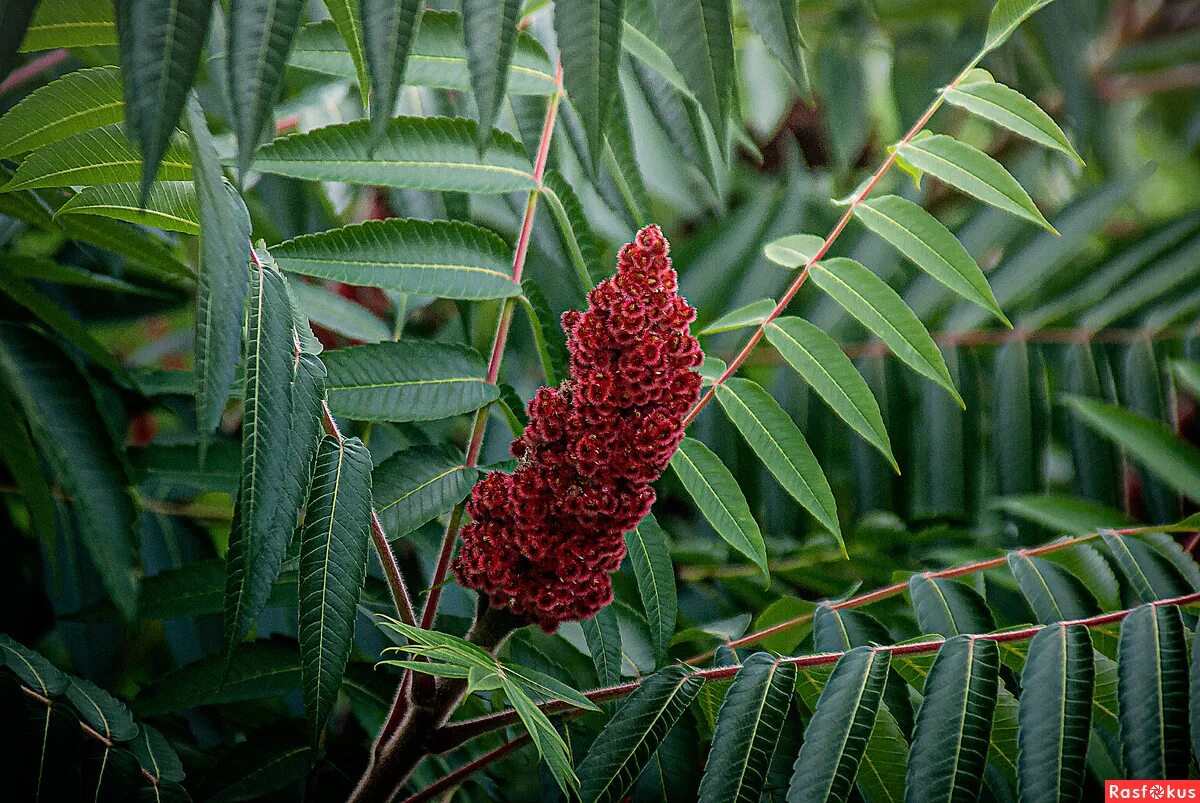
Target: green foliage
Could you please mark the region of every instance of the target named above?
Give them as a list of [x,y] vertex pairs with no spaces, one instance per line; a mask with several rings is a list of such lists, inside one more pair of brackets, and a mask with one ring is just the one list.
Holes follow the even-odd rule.
[[[1200,593],[1195,516],[1179,524],[1200,500],[1200,327],[1196,88],[1185,84],[1196,32],[1186,18],[1112,2],[906,0],[858,6],[826,0],[642,0],[466,1],[452,12],[410,0],[152,0],[8,2],[0,51],[0,527],[6,534],[0,702],[14,737],[8,781],[14,799],[376,800],[415,795],[472,800],[1084,800],[1107,778],[1188,777],[1200,742],[1200,671],[1191,631]],[[656,222],[670,240],[681,293],[696,309],[705,383],[650,513],[612,556],[614,601],[589,620],[544,634],[460,588],[451,569],[469,495],[485,473],[515,470],[530,400],[542,384],[576,393],[562,313],[582,309],[638,226]],[[556,490],[555,503],[588,498],[584,482]],[[514,493],[511,516],[545,516]]]

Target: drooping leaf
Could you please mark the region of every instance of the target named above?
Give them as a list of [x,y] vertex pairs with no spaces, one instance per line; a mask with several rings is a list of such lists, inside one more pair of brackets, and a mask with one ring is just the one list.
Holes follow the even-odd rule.
[[542,188],[542,194],[552,215],[560,241],[572,264],[583,288],[589,289],[605,277],[605,273],[601,267],[596,242],[582,205],[569,183],[556,170],[547,170]]
[[483,193],[488,194],[531,190],[536,187],[529,162],[520,143],[505,133],[496,132],[481,157],[476,148],[476,123],[464,119],[400,117],[390,120],[378,144],[371,150],[369,122],[359,121],[339,124],[278,138],[258,151],[253,165],[256,170],[304,179],[336,181],[359,184],[416,189]]
[[281,92],[286,61],[299,25],[305,0],[232,0],[228,17],[226,51],[227,92],[238,149],[237,162],[242,175],[249,169],[257,147],[273,124],[272,109]]
[[138,727],[126,706],[107,692],[89,681],[76,677],[71,677],[64,694],[75,708],[83,721],[99,734],[112,741],[119,742],[129,741],[137,735]]
[[1040,490],[1040,467],[1045,443],[1039,435],[1039,425],[1043,417],[1038,405],[1040,363],[1037,352],[1021,339],[1005,343],[996,351],[994,364],[995,388],[993,392],[996,397],[993,430],[998,443],[1003,442],[1003,447],[996,450],[995,457],[997,489],[1003,495],[1027,494]]
[[[14,176],[0,191],[7,192],[25,189],[136,182],[142,178],[142,158],[127,141],[122,124],[115,123],[103,127],[84,131],[36,150],[20,164]],[[185,143],[177,135],[168,146],[161,161],[157,177],[162,180],[192,180],[192,168]]]
[[783,267],[790,269],[797,269],[805,267],[824,248],[825,238],[816,235],[806,234],[795,234],[779,238],[768,243],[763,250],[764,255],[771,261]]
[[197,426],[203,446],[216,428],[233,384],[241,351],[243,308],[249,286],[249,250],[250,224],[249,215],[239,194],[225,179],[199,102],[193,98],[188,107],[188,123],[195,167],[195,192],[201,229],[195,354]]
[[710,449],[698,440],[685,438],[671,461],[672,467],[706,519],[714,528],[723,540],[758,566],[765,576],[769,577],[765,544],[740,487],[730,471]]
[[678,603],[673,565],[668,546],[666,534],[651,513],[625,536],[626,550],[633,568],[640,598],[650,629],[651,639],[657,662],[663,663],[675,631]]
[[888,676],[889,653],[864,646],[849,651],[839,660],[823,690],[805,734],[788,793],[788,801],[800,801],[813,798],[844,802],[849,795],[874,726]]
[[511,297],[520,293],[520,287],[511,280],[511,250],[496,234],[480,227],[455,221],[428,221],[398,218],[387,218],[301,236],[272,247],[272,252],[282,270],[360,286],[370,286],[416,295],[473,300]]
[[1112,440],[1127,451],[1133,459],[1168,485],[1194,500],[1200,499],[1200,452],[1178,437],[1165,425],[1112,405],[1083,397],[1065,396],[1065,401],[1071,411],[1090,427]]
[[1091,638],[1086,627],[1079,625],[1046,627],[1032,639],[1022,676],[1022,692],[1019,705],[1019,727],[1018,790],[1022,800],[1080,800],[1085,779],[1095,673]]
[[766,326],[766,338],[843,421],[883,454],[898,472],[898,465],[892,453],[888,435],[878,403],[865,381],[837,344],[828,335],[804,319],[783,316]]
[[484,145],[489,138],[505,95],[509,74],[509,67],[517,41],[517,26],[521,10],[521,0],[467,0],[463,6],[463,24],[468,64],[470,69],[473,92],[478,110],[480,146]]
[[178,755],[160,731],[146,724],[140,724],[139,733],[130,746],[142,768],[154,778],[156,785],[163,782],[182,782],[185,777],[184,769]]
[[288,545],[299,520],[301,507],[309,484],[312,460],[318,441],[321,389],[325,372],[321,362],[307,353],[296,354],[297,335],[284,277],[270,266],[259,264],[251,272],[245,347],[245,407],[242,438],[241,478],[227,558],[225,633],[227,655],[257,618],[278,575]]
[[572,106],[581,119],[593,164],[587,167],[594,167],[603,151],[604,137],[615,96],[619,90],[618,69],[621,52],[625,0],[563,0],[554,6],[554,24],[562,60],[563,82]]
[[356,437],[343,441],[327,436],[319,444],[300,545],[298,601],[302,683],[312,740],[317,743],[335,701],[352,648],[357,608],[367,568],[372,510],[370,453]]
[[1035,12],[1049,4],[1053,0],[997,0],[990,15],[984,48],[985,53],[995,49],[1006,42],[1019,25]]
[[911,261],[938,281],[973,303],[990,312],[1003,323],[1010,324],[1001,310],[980,267],[958,240],[944,225],[918,205],[900,196],[889,195],[874,199],[864,200],[854,207],[855,217],[873,232],[886,240]]
[[1099,612],[1095,599],[1082,582],[1060,566],[1043,558],[1010,552],[1007,561],[1021,591],[1040,621],[1045,624],[1081,619]]
[[1187,652],[1180,610],[1175,606],[1143,605],[1128,615],[1121,624],[1118,655],[1118,686],[1120,737],[1125,775],[1128,779],[1156,779],[1185,777],[1189,762],[1188,722],[1182,713],[1187,708],[1188,692]]
[[844,552],[835,499],[823,472],[802,433],[791,418],[761,386],[747,379],[732,378],[717,387],[716,394],[722,407],[754,451],[784,488],[834,536]]
[[182,711],[200,705],[215,705],[280,696],[300,689],[301,667],[300,653],[295,643],[279,639],[248,642],[237,646],[226,670],[226,658],[221,655],[209,655],[165,674],[141,690],[133,705],[140,718]]
[[708,803],[735,801],[739,803],[758,803],[764,788],[768,770],[790,707],[796,683],[796,668],[763,651],[746,658],[726,696],[718,715],[712,746],[699,789],[699,800]]
[[918,712],[908,764],[905,800],[933,799],[951,801],[976,800],[980,793],[999,685],[998,676],[999,665],[998,650],[995,641],[975,639],[970,636],[955,636],[942,644],[924,685],[924,700]]
[[915,574],[910,578],[908,586],[921,633],[938,634],[948,638],[955,635],[988,633],[995,629],[995,623],[985,601],[973,588],[959,581],[919,574]]
[[[352,63],[355,77],[360,90],[362,103],[367,104],[369,79],[365,53],[363,20],[360,0],[325,0],[325,5],[330,14],[331,20],[340,35]],[[294,47],[293,53],[300,48],[305,28],[301,33]]]
[[974,69],[966,79],[944,93],[946,102],[965,109],[1045,147],[1061,151],[1082,165],[1082,160],[1062,131],[1050,116],[1031,100],[1012,88],[996,82],[989,73],[981,69]]
[[448,512],[468,494],[479,475],[479,470],[465,466],[463,453],[446,446],[415,446],[397,453],[381,463],[373,472],[373,494],[377,509],[391,537],[403,536],[430,519]]
[[621,635],[616,614],[611,605],[602,609],[594,616],[580,622],[601,686],[611,686],[620,682],[622,674],[621,666],[622,662]]
[[373,144],[382,141],[394,111],[395,102],[403,81],[413,41],[421,25],[421,14],[424,3],[419,0],[360,0],[364,28],[363,33],[366,60],[371,80],[371,140]]
[[80,535],[108,595],[124,619],[132,619],[137,608],[138,586],[136,575],[138,559],[134,526],[136,513],[126,487],[129,483],[83,376],[67,356],[51,341],[27,328],[11,324],[0,324],[0,372],[14,404],[21,410],[56,479],[68,495],[79,526]]
[[144,158],[140,188],[140,198],[146,198],[175,130],[196,77],[212,13],[212,0],[115,0],[115,13],[117,25],[127,124],[130,136],[139,146]]
[[984,202],[1050,230],[1054,230],[1015,178],[996,160],[975,148],[945,135],[935,134],[927,136],[915,138],[898,149],[898,155],[915,168],[931,175]]
[[29,649],[12,639],[6,634],[0,633],[0,659],[17,677],[26,686],[45,697],[56,697],[64,693],[71,680],[40,653]]
[[701,335],[714,334],[763,324],[778,305],[774,299],[766,298],[740,307],[727,313],[711,323],[698,333]]
[[75,70],[30,93],[0,117],[0,157],[9,157],[33,151],[81,132],[119,122],[124,118],[122,90],[119,70],[113,66]]
[[799,27],[796,5],[785,0],[743,0],[742,7],[745,12],[751,27],[764,41],[772,56],[778,61],[789,81],[805,96],[809,93],[809,78],[803,55],[803,41]]
[[311,322],[351,339],[371,343],[393,339],[393,329],[367,308],[330,290],[312,283],[297,281],[289,285],[301,313]]
[[95,0],[91,2],[81,3],[76,0],[40,0],[20,46],[20,52],[31,52],[59,48],[82,47],[117,44],[116,28],[113,7],[110,0]]
[[944,388],[964,407],[961,397],[955,389],[944,359],[930,335],[920,320],[894,290],[869,269],[854,260],[837,258],[814,264],[809,270],[812,281],[884,342],[896,356],[915,370]]
[[723,139],[731,105],[731,94],[734,90],[734,51],[732,29],[732,10],[729,0],[654,0],[654,7],[665,49],[701,106],[719,140]]
[[495,400],[499,394],[498,388],[485,380],[486,367],[477,353],[464,345],[406,340],[401,343],[380,343],[333,350],[322,355],[328,374],[326,385],[330,407],[335,414],[362,420],[398,421],[436,420],[473,411]]
[[587,803],[602,801],[609,803],[622,800],[665,736],[685,712],[702,684],[686,667],[671,665],[646,679],[621,705],[577,768],[581,799]]
[[86,187],[66,201],[57,211],[57,215],[74,214],[87,214],[107,217],[132,223],[192,235],[200,234],[199,210],[194,183],[189,181],[160,181],[152,184],[147,196],[142,199],[140,186],[135,183],[110,184]]

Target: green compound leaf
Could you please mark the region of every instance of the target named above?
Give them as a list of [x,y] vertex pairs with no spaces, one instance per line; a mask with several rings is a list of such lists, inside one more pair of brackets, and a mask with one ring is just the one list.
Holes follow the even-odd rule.
[[[23,161],[12,178],[0,191],[5,192],[27,189],[137,182],[142,178],[142,157],[128,142],[121,124],[115,123],[103,127],[82,132],[38,149]],[[177,136],[166,149],[157,176],[161,180],[192,180],[192,170],[186,141]]]
[[400,451],[380,463],[373,472],[373,494],[379,515],[391,537],[401,537],[428,521],[449,511],[466,497],[480,475],[478,469],[465,467],[463,454],[448,445],[421,445]]
[[1054,120],[1034,102],[1017,91],[1003,84],[995,82],[990,73],[981,69],[974,69],[966,79],[944,93],[946,101],[1003,127],[1035,143],[1064,153],[1082,165],[1083,161]]

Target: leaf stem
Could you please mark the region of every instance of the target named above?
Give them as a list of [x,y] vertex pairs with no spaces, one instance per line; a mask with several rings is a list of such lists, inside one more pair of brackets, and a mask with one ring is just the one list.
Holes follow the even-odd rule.
[[[526,260],[535,216],[562,94],[562,68],[560,62],[556,68],[556,88],[549,101],[535,160],[533,177],[536,185],[529,193],[513,258],[512,278],[515,283],[520,283]],[[459,503],[453,510],[448,520],[435,569],[420,620],[420,627],[430,629],[435,621],[443,585],[448,575],[456,538],[463,514],[463,503]],[[505,300],[497,325],[488,366],[487,383],[496,384],[515,307],[514,299]],[[469,468],[477,465],[487,424],[488,410],[486,406],[477,411],[467,448],[465,465]]]
[[850,200],[844,213],[818,250],[811,256],[765,320],[757,327],[747,343],[729,364],[724,372],[709,388],[684,418],[682,425],[686,428],[712,399],[718,386],[723,384],[736,373],[765,334],[765,327],[781,315],[806,281],[813,265],[822,259],[850,222],[858,205],[871,193],[896,160],[899,149],[913,140],[922,130],[943,103],[945,92],[956,87],[977,64],[982,54],[974,58],[950,84],[938,93],[935,99],[898,143],[890,149],[886,158],[864,185]]

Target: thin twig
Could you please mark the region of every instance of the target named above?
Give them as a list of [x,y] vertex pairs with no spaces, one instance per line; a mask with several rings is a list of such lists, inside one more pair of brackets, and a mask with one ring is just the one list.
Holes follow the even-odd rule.
[[4,94],[51,69],[69,58],[69,51],[65,49],[57,49],[40,56],[27,64],[9,74],[0,84],[0,94]]
[[[520,283],[528,251],[535,216],[562,94],[562,68],[560,62],[556,68],[556,88],[549,101],[534,166],[533,178],[536,185],[529,193],[514,254],[512,276],[514,283]],[[446,526],[437,562],[421,617],[421,628],[430,629],[435,620],[443,586],[449,571],[455,541],[462,517],[463,507],[462,502],[453,509]],[[493,340],[486,381],[491,385],[497,382],[515,306],[512,298],[504,302]],[[477,465],[487,424],[488,406],[477,411],[467,450],[465,465],[469,468]]]

